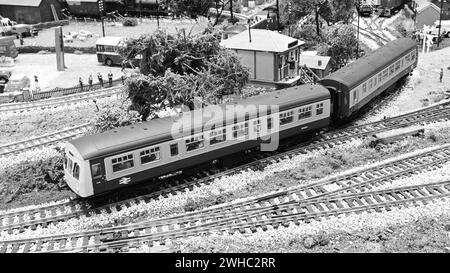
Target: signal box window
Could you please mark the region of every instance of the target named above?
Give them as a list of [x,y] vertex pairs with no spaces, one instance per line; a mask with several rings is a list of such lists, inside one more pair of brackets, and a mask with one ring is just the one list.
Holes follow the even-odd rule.
[[101,165],[100,163],[96,163],[96,164],[91,165],[91,169],[92,177],[95,179],[100,178],[102,175],[102,170]]
[[393,75],[394,73],[394,65],[391,65],[389,68],[389,76]]
[[367,85],[365,82],[362,87],[363,93],[366,93],[367,91]]
[[214,130],[210,132],[210,145],[213,145],[218,143],[223,142],[226,140],[226,129],[217,129],[219,130]]
[[373,87],[375,88],[377,85],[377,79],[376,75],[373,79]]
[[128,154],[130,155],[122,156],[117,158],[113,158],[112,161],[113,172],[117,172],[132,168],[134,167],[134,163],[133,156],[132,154]]
[[204,147],[203,135],[198,135],[200,136],[192,137],[190,138],[185,140],[186,147],[186,151],[190,151]]
[[175,144],[171,144],[170,147],[170,152],[171,156],[175,156],[179,154],[178,145],[177,143],[173,143]]
[[312,106],[307,106],[309,107],[304,107],[299,109],[299,120],[308,118],[312,116]]
[[261,130],[261,122],[258,118],[258,120],[253,121],[253,124],[254,132],[259,133]]
[[292,122],[293,120],[294,111],[290,111],[288,112],[282,113],[278,116],[280,116],[280,125],[282,125]]
[[317,104],[316,107],[316,115],[320,115],[323,114],[323,110],[324,108],[323,103],[319,103],[321,104]]
[[79,179],[80,171],[80,169],[78,163],[75,163],[74,165],[73,172],[73,176],[75,179]]
[[146,164],[155,161],[160,160],[160,149],[159,147],[156,147],[146,150],[140,152],[141,164]]

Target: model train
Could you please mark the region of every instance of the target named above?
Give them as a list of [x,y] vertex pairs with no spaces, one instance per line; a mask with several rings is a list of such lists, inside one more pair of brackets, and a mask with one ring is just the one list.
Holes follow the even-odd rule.
[[[67,143],[65,153],[65,179],[72,190],[81,197],[92,196],[178,171],[187,171],[200,165],[215,161],[221,161],[259,147],[277,137],[281,139],[309,134],[327,128],[332,121],[346,120],[375,97],[397,83],[400,79],[408,76],[417,65],[417,45],[414,40],[403,38],[394,41],[324,78],[316,85],[301,85],[266,94],[256,96],[230,104],[216,105],[186,113],[180,117],[162,118],[97,134],[82,137]],[[185,117],[201,116],[193,122],[181,122],[186,130],[174,130]],[[262,105],[277,106],[277,111],[260,110]],[[228,110],[226,115],[210,114]],[[257,137],[250,138],[252,134]]]

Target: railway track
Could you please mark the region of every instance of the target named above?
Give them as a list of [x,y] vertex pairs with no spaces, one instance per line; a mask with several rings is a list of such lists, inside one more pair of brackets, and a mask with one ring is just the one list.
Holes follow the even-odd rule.
[[123,86],[117,86],[119,87],[114,87],[87,92],[53,98],[30,102],[14,103],[10,103],[0,104],[0,114],[9,113],[20,113],[29,111],[34,110],[55,108],[70,105],[76,104],[88,100],[93,99],[97,99],[117,95],[121,95],[123,91]]
[[0,242],[0,252],[95,252],[128,250],[129,248],[138,247],[143,243],[153,246],[160,244],[167,244],[176,239],[199,235],[207,235],[215,233],[233,233],[238,232],[251,234],[259,230],[266,230],[271,227],[276,228],[281,225],[286,226],[292,223],[296,224],[344,214],[389,210],[393,207],[403,207],[414,206],[450,196],[450,181],[369,192],[363,192],[328,196],[319,198],[297,199],[282,203],[266,203],[258,207],[250,207],[244,204],[238,207],[226,207],[192,213],[178,217],[173,217],[123,226],[89,231],[80,233],[41,237],[21,240],[4,241]]
[[90,123],[87,123],[72,127],[62,130],[40,136],[31,138],[29,139],[11,143],[4,145],[0,145],[0,158],[20,153],[29,150],[48,145],[57,143],[62,141],[69,140],[82,135],[86,133],[90,127]]
[[[418,111],[392,118],[368,124],[355,126],[349,128],[338,130],[322,135],[320,139],[306,145],[295,148],[282,153],[265,155],[258,154],[250,163],[228,170],[218,169],[214,169],[198,173],[194,176],[178,179],[168,180],[163,189],[143,196],[118,202],[97,208],[93,210],[88,206],[75,200],[70,202],[46,207],[29,210],[0,214],[0,231],[6,231],[11,232],[14,230],[22,231],[29,227],[34,229],[38,226],[43,226],[83,215],[97,214],[105,211],[118,210],[123,206],[128,206],[134,202],[147,202],[161,195],[166,196],[170,194],[176,194],[183,191],[211,183],[217,178],[228,175],[233,175],[247,169],[259,170],[272,163],[303,153],[324,149],[347,142],[352,139],[354,139],[390,129],[398,128],[418,122],[433,121],[442,114],[446,115],[450,114],[450,104],[443,104],[428,108],[424,111]],[[391,165],[392,167],[401,171],[397,173],[389,172],[391,174],[399,174],[412,171],[417,164],[406,164],[399,168],[393,163],[379,168],[389,169]],[[448,156],[444,154],[441,161],[446,162]],[[411,160],[418,160],[422,156],[414,156]],[[313,189],[313,192],[324,192],[323,188],[318,191]],[[439,162],[439,156],[437,156],[433,162]],[[346,181],[350,178],[341,178],[341,181]],[[378,177],[372,173],[368,177]],[[419,165],[419,168],[426,167],[426,165]],[[405,170],[405,166],[411,166]],[[425,157],[428,157],[428,153],[426,153]]]
[[[200,187],[211,183],[217,178],[227,175],[233,175],[247,169],[259,170],[271,163],[292,157],[309,149],[309,145],[294,151],[290,151],[259,160],[225,171],[218,171],[214,174],[205,172],[201,178],[192,177],[183,183],[177,180],[172,182],[176,184],[169,184],[163,189],[149,194],[94,208],[75,201],[53,206],[24,211],[0,214],[0,231],[11,233],[15,231],[22,232],[28,228],[35,229],[39,226],[44,227],[51,223],[55,223],[82,216],[90,216],[103,213],[110,213],[139,203],[146,204],[161,196],[165,197],[183,192],[194,187]],[[349,174],[328,179],[324,179],[306,186],[299,186],[258,197],[247,201],[247,205],[257,206],[264,200],[271,200],[278,203],[280,198],[287,199],[298,198],[305,199],[321,197],[346,192],[353,192],[366,190],[378,185],[386,183],[399,178],[434,169],[450,161],[450,144],[426,152],[362,170]]]

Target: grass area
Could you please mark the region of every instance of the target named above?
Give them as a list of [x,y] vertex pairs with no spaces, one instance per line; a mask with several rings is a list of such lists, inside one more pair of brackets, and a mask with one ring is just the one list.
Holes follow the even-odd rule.
[[[156,20],[143,19],[146,21],[141,21],[138,19],[139,22],[137,26],[133,26],[125,27],[120,24],[105,23],[105,32],[106,36],[117,36],[131,38],[136,38],[145,33],[152,33],[158,29]],[[67,46],[82,47],[94,47],[97,39],[102,36],[102,26],[100,22],[72,22],[68,25],[63,27],[63,33],[66,34],[75,32],[79,32],[82,30],[93,32],[93,37],[87,38],[84,42],[76,39],[71,43],[66,43]],[[176,20],[161,19],[160,24],[160,29],[164,29],[170,32],[174,32],[178,29],[186,28],[188,32],[192,29],[193,34],[203,31],[206,26],[208,21],[204,18],[200,18],[197,22],[185,19],[174,19]],[[30,37],[24,38],[24,46],[54,46],[55,40],[54,28],[42,30],[37,37]],[[16,46],[20,47],[19,39],[15,39]]]

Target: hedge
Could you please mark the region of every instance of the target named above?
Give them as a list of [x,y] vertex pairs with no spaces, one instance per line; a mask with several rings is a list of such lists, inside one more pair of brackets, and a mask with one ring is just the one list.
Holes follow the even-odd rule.
[[69,25],[69,20],[61,20],[59,21],[54,21],[46,22],[35,24],[34,23],[33,27],[39,30],[53,27],[60,26]]
[[[55,52],[55,47],[45,46],[19,46],[17,48],[20,54],[21,53],[37,53],[41,51],[44,51]],[[64,52],[67,53],[73,53],[76,51],[80,51],[84,53],[91,54],[95,54],[96,52],[96,48],[94,47],[75,47],[65,46],[64,48]]]

